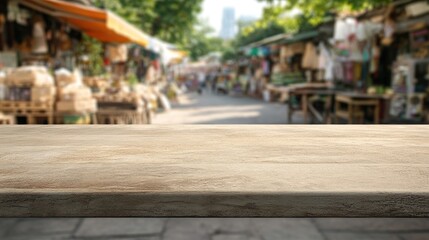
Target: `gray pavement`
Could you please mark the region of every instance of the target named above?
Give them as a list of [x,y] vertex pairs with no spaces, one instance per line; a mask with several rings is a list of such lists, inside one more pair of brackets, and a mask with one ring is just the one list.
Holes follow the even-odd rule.
[[[336,218],[316,219],[297,218],[293,219],[269,219],[255,218],[251,219],[187,218],[121,218],[117,219],[95,218],[75,218],[63,219],[59,218],[25,219],[0,218],[0,240],[13,240],[30,239],[34,240],[85,239],[107,239],[176,240],[283,240],[291,239],[295,240],[342,240],[346,239],[357,240],[429,240],[429,219],[366,219],[362,218],[354,219],[340,219]],[[218,96],[207,94],[201,96],[191,94],[180,97],[180,105],[175,104],[175,108],[168,112],[158,114],[154,120],[154,124],[285,124],[287,110],[285,105],[274,103],[265,103],[259,100],[242,97]],[[297,113],[294,119],[296,123],[302,122],[302,117]]]
[[429,219],[339,219],[335,218],[325,219],[306,219],[302,218],[292,219],[271,219],[255,218],[251,219],[185,218],[170,218],[166,219],[152,218],[131,218],[109,219],[96,218],[76,219],[60,219],[0,219],[0,239],[10,240],[21,239],[45,239],[49,240],[70,239],[131,239],[154,240],[197,240],[201,239],[206,240],[283,240],[287,239],[300,240],[341,240],[345,239],[358,240],[374,240],[378,239],[395,240],[424,240],[429,239]]
[[[275,103],[267,103],[260,100],[247,97],[216,95],[206,92],[201,95],[195,94],[189,94],[181,96],[179,100],[180,104],[173,104],[173,109],[168,112],[161,113],[156,115],[153,121],[154,124],[287,124],[287,108],[285,104]],[[302,116],[299,112],[294,115],[294,123],[303,123]]]

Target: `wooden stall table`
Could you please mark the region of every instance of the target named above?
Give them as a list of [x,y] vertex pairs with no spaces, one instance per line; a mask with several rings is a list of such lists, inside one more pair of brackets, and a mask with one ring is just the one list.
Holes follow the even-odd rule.
[[[327,89],[324,87],[316,88],[318,87],[314,87],[312,88],[300,88],[292,89],[289,91],[288,112],[288,123],[292,123],[292,117],[294,112],[298,111],[302,111],[303,113],[304,123],[308,123],[309,121],[309,99],[311,96],[318,95],[331,95],[335,94],[335,91]],[[292,101],[291,100],[292,97],[298,97],[300,96],[301,98],[301,102],[298,107],[295,107]]]
[[[308,107],[308,111],[312,117],[312,120],[315,119],[320,123],[330,124],[332,123],[333,113],[332,115],[335,98],[337,91],[338,90],[332,89],[329,89],[325,90],[307,90],[309,91],[307,103]],[[313,103],[318,100],[323,99],[321,98],[325,98],[324,101],[324,107],[323,109],[324,113],[320,113],[314,106]]]
[[12,126],[0,127],[0,217],[429,217],[429,140],[429,126],[368,125],[236,126],[153,126],[149,125],[107,126],[95,125],[73,126]]
[[[383,95],[379,95],[360,93],[347,92],[337,93],[335,100],[335,121],[338,123],[339,118],[344,118],[347,122],[352,124],[354,119],[358,118],[360,123],[363,123],[364,113],[359,110],[363,107],[374,107],[374,124],[380,124],[380,118],[381,100],[388,98]],[[346,110],[341,109],[341,104],[345,104],[347,106]]]
[[270,91],[270,96],[275,95],[280,95],[280,99],[285,100],[289,99],[289,92],[298,89],[320,89],[327,88],[329,84],[325,83],[294,83],[296,84],[291,84],[287,86],[278,86],[271,84],[267,84],[266,86],[266,90]]

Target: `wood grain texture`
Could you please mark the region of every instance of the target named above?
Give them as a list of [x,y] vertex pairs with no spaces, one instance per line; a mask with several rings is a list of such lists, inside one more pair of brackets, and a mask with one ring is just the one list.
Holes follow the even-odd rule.
[[239,217],[366,216],[429,216],[429,126],[325,126],[253,126],[183,126],[6,126],[0,128],[0,216],[16,217],[29,216],[90,216],[94,217],[121,216],[161,217],[166,216]]

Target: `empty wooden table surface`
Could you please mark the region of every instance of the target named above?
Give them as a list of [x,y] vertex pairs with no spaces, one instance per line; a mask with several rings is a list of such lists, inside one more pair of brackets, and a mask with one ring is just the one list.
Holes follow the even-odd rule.
[[57,217],[88,216],[94,217],[121,216],[161,217],[166,216],[239,217],[352,216],[429,216],[429,126],[275,126],[146,126],[5,126],[0,128],[0,216],[16,217],[37,216]]

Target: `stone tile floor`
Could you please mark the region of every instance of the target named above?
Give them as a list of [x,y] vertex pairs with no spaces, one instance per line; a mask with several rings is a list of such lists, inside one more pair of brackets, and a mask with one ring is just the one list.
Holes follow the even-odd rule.
[[27,239],[43,240],[78,239],[123,239],[160,240],[200,240],[283,240],[287,239],[308,240],[341,240],[345,239],[358,240],[425,240],[429,239],[429,219],[387,219],[383,218],[377,219],[340,219],[336,218],[314,219],[294,218],[296,219],[250,218],[237,219],[229,218],[122,218],[111,219],[107,218],[63,219],[59,218],[55,219],[50,218],[42,219],[14,219],[2,218],[0,222],[0,239],[10,240]]

